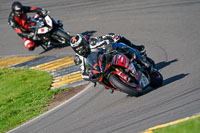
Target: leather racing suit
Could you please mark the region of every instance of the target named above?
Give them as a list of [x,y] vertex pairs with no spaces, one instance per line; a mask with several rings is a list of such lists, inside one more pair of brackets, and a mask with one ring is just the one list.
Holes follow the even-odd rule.
[[[110,33],[108,34],[103,36],[92,38],[91,38],[88,40],[91,51],[92,52],[98,51],[98,50],[102,48],[103,48],[104,50],[107,45],[111,45],[116,49],[118,47],[125,47],[130,49],[130,51],[134,53],[138,58],[143,58],[140,56],[143,56],[138,53],[139,52],[143,50],[144,50],[144,46],[141,46],[135,45],[132,43],[127,39],[123,36],[118,34]],[[78,65],[81,71],[82,77],[85,80],[89,80],[89,73],[87,69],[87,63],[86,58],[76,53],[75,58],[74,56],[74,61],[76,65]],[[86,37],[85,37],[86,39],[88,38]],[[135,49],[138,48],[137,50]]]
[[37,45],[33,42],[31,38],[33,35],[30,34],[31,30],[30,32],[29,26],[27,13],[39,13],[44,9],[36,7],[23,6],[23,14],[20,16],[19,17],[14,14],[14,12],[11,12],[8,18],[8,23],[20,37],[24,40],[24,44],[27,49],[27,50],[31,51],[35,50],[34,49]]

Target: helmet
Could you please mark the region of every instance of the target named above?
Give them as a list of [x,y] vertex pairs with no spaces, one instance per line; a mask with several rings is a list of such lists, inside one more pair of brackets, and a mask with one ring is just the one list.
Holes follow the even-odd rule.
[[13,3],[11,7],[11,10],[14,12],[15,16],[20,17],[23,13],[23,6],[20,2],[17,1],[13,2]]
[[82,34],[78,34],[74,36],[73,36],[70,41],[70,44],[73,50],[78,54],[84,57],[87,57],[90,53],[90,49],[89,44],[86,40]]

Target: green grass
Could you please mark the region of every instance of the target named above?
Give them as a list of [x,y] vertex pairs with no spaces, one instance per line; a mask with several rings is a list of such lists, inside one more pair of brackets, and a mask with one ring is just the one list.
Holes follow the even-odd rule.
[[0,69],[0,133],[2,133],[7,131],[37,116],[45,111],[43,108],[48,105],[49,100],[57,93],[62,90],[51,90],[49,89],[52,81],[52,76],[51,76],[46,72],[37,70],[25,69],[16,69],[2,68],[4,69]]
[[158,129],[152,132],[155,133],[200,133],[200,117],[193,119],[185,121],[186,122],[182,122],[174,125],[168,126],[164,128]]

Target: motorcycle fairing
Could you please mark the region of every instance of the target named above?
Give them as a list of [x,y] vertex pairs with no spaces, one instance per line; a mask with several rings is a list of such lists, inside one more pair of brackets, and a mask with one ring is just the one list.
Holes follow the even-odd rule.
[[135,79],[137,80],[140,87],[140,88],[144,88],[148,86],[150,83],[149,79],[148,79],[144,73],[140,71],[136,71],[136,73],[134,75]]
[[[115,65],[127,68],[129,71],[133,73],[135,78],[138,82],[140,87],[139,87],[134,83],[129,83],[130,86],[135,87],[139,90],[141,88],[145,88],[150,83],[147,77],[141,72],[137,71],[133,63],[130,63],[130,60],[124,55],[118,55],[120,54],[114,56],[113,65]],[[128,76],[119,70],[117,68],[116,71],[112,72],[117,75],[119,75],[123,80],[128,82]]]
[[47,27],[41,27],[43,28],[38,29],[38,34],[44,34],[50,31],[51,30]]
[[115,54],[112,64],[114,65],[121,66],[127,68],[128,68],[129,64],[129,62],[130,62],[128,58],[124,55],[117,54],[116,56]]
[[45,20],[48,26],[52,27],[53,25],[52,19],[50,18],[51,17],[47,15],[45,18]]
[[127,81],[128,79],[128,77],[126,76],[127,75],[122,72],[118,70],[119,71],[115,71],[111,72],[113,73],[120,76],[121,77],[125,80]]
[[141,74],[139,82],[139,86],[140,84],[141,88],[145,88],[148,84],[149,85],[150,82],[149,81],[147,77],[142,73]]
[[130,63],[128,67],[128,68],[133,74],[137,74],[135,73],[137,72],[135,67],[133,63]]
[[[47,17],[46,15],[44,19],[45,21],[47,26],[42,27],[38,29],[38,34],[44,34],[52,30],[53,26],[53,23],[51,18],[49,18],[51,17],[47,15]],[[43,25],[44,25],[44,24],[43,23]]]

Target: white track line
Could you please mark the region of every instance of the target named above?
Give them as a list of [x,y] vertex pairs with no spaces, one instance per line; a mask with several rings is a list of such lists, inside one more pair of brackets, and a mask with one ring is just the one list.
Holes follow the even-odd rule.
[[74,99],[82,94],[90,88],[90,87],[94,84],[90,83],[89,84],[85,89],[78,93],[74,96],[64,102],[52,109],[44,113],[29,121],[11,130],[6,133],[10,133],[28,124],[40,118],[41,117],[42,117],[51,112],[57,109],[65,104],[66,104]]

